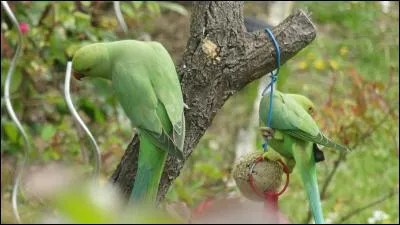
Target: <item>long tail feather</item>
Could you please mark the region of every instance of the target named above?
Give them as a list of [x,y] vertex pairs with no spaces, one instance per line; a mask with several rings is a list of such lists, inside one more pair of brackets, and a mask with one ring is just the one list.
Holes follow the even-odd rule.
[[138,169],[136,174],[133,188],[130,199],[130,202],[134,204],[140,204],[144,203],[153,205],[155,204],[161,177],[164,168],[165,160],[167,155],[167,151],[157,148],[143,132],[140,136],[140,144],[138,164]]
[[312,168],[306,169],[307,170],[301,169],[301,174],[302,178],[309,200],[312,212],[313,212],[314,219],[316,224],[323,224],[324,222],[323,214],[321,204],[319,191],[318,186],[316,173],[315,164]]
[[338,144],[334,142],[323,134],[324,133],[319,133],[318,137],[316,137],[320,139],[320,141],[316,143],[318,143],[327,147],[333,148],[340,151],[350,151],[350,149],[343,145]]
[[321,204],[319,191],[317,179],[316,166],[314,155],[312,147],[312,143],[307,143],[306,149],[301,146],[296,146],[293,151],[296,162],[296,166],[300,168],[301,177],[304,184],[307,196],[309,200],[313,216],[316,224],[324,224],[324,219]]
[[182,152],[183,145],[183,141],[178,147],[174,142],[164,130],[161,134],[155,134],[155,133],[145,129],[141,129],[141,132],[146,135],[148,139],[152,141],[156,144],[158,148],[168,151],[168,152],[182,160],[183,160],[183,150]]
[[338,144],[334,142],[330,139],[320,132],[318,135],[314,136],[311,135],[305,132],[296,130],[297,131],[289,130],[285,130],[285,133],[302,140],[307,141],[313,142],[327,147],[333,148],[340,151],[350,151],[350,149],[343,145]]

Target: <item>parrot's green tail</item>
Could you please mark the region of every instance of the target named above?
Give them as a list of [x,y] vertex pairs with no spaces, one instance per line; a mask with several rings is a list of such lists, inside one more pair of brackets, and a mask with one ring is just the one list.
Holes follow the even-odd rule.
[[164,168],[165,160],[167,155],[167,151],[158,148],[153,144],[151,142],[147,136],[142,134],[143,135],[139,135],[140,139],[140,143],[139,156],[138,163],[139,163],[132,192],[130,198],[130,202],[135,205],[144,203],[153,205],[155,204],[161,177]]
[[327,147],[328,147],[341,151],[350,151],[350,149],[343,145],[338,144],[334,142],[323,134],[321,132],[318,136],[319,139],[320,137],[320,141],[316,143],[326,146]]
[[314,157],[314,154],[312,150],[312,143],[306,143],[307,147],[305,148],[299,148],[299,146],[295,147],[299,149],[294,149],[294,153],[296,164],[300,168],[301,177],[305,187],[306,193],[308,197],[310,204],[311,210],[316,224],[324,224],[324,219],[321,204],[319,191],[317,177],[316,169],[316,165]]
[[302,178],[309,200],[311,209],[313,214],[314,220],[316,224],[323,224],[324,222],[323,214],[321,204],[319,191],[318,187],[315,163],[314,164],[311,169],[303,170],[302,168],[301,173]]

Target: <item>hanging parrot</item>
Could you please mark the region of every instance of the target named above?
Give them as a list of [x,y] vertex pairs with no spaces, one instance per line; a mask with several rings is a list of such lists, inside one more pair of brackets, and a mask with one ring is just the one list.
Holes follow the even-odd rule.
[[159,42],[145,42],[133,40],[125,40],[113,42],[91,44],[81,48],[75,53],[72,61],[75,78],[79,80],[84,77],[96,77],[111,80],[113,89],[122,107],[132,123],[137,129],[140,142],[137,173],[129,202],[142,203],[155,205],[157,193],[167,154],[168,153],[183,160],[183,150],[185,135],[184,103],[179,80],[174,64],[167,50]]
[[[283,134],[280,132],[267,127],[260,127],[261,133],[264,138],[268,139],[270,146],[272,146],[274,151],[280,154],[274,154],[274,152],[268,151],[264,156],[269,158],[271,160],[275,160],[282,159],[287,163],[290,174],[292,172],[295,165],[295,161],[292,155],[286,153],[283,149]],[[296,102],[300,104],[304,110],[305,110],[312,116],[314,115],[315,111],[314,112],[315,107],[312,101],[308,98],[302,95],[296,94],[286,94],[286,96],[293,98]],[[313,145],[313,149],[316,162],[324,161],[324,153],[319,149],[318,145],[314,143]],[[260,114],[260,124],[265,124],[266,119],[267,119],[265,115],[262,115],[265,121],[263,122]],[[273,133],[273,139],[271,134]],[[287,156],[283,158],[281,156]]]
[[[259,111],[259,117],[261,129],[264,138],[269,140],[268,144],[285,159],[291,172],[296,164],[299,169],[302,180],[308,197],[315,222],[319,224],[324,223],[318,187],[316,171],[316,150],[319,150],[317,144],[335,149],[341,151],[348,151],[349,149],[345,146],[337,144],[332,141],[322,134],[317,125],[310,114],[313,114],[314,106],[310,100],[304,96],[291,94],[284,94],[275,89],[273,92],[271,119],[271,124],[270,128],[266,127],[266,123],[269,109],[269,102],[270,100],[269,91],[261,99]],[[265,155],[268,159],[268,151]]]

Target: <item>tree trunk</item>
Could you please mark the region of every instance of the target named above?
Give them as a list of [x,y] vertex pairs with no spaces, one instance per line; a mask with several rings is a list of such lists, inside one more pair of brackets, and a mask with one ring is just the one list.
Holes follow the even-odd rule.
[[[276,68],[275,62],[275,50],[272,42],[264,31],[247,32],[244,26],[243,7],[243,2],[213,1],[194,2],[190,28],[190,37],[181,64],[176,68],[181,81],[184,101],[190,108],[185,110],[186,126],[186,135],[184,151],[185,160],[189,157],[202,136],[210,125],[215,115],[228,98],[240,90],[249,83],[272,71]],[[315,27],[306,13],[300,10],[287,18],[272,30],[280,46],[281,54],[281,65],[314,40],[316,33]],[[136,135],[129,145],[120,163],[111,178],[111,182],[117,184],[123,194],[128,198],[132,188],[137,168],[139,141]],[[184,162],[168,156],[161,182],[158,197],[158,201],[164,198],[172,181],[178,176],[183,166]]]

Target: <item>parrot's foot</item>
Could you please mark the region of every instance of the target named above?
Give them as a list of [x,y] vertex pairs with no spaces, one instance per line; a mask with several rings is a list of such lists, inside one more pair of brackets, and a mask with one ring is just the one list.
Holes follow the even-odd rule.
[[289,174],[290,174],[292,173],[294,168],[296,164],[296,161],[293,159],[287,159],[286,162],[288,169]]
[[263,154],[263,158],[272,161],[280,161],[285,163],[287,167],[287,171],[290,175],[292,173],[294,168],[296,164],[296,161],[293,159],[292,158],[288,159],[283,157],[277,152],[270,150],[269,150]]
[[282,156],[278,153],[274,151],[270,150],[266,151],[263,155],[263,158],[266,159],[271,160],[269,161],[274,161],[283,160]]
[[261,134],[265,140],[272,140],[270,139],[274,138],[275,130],[269,127],[260,127]]

